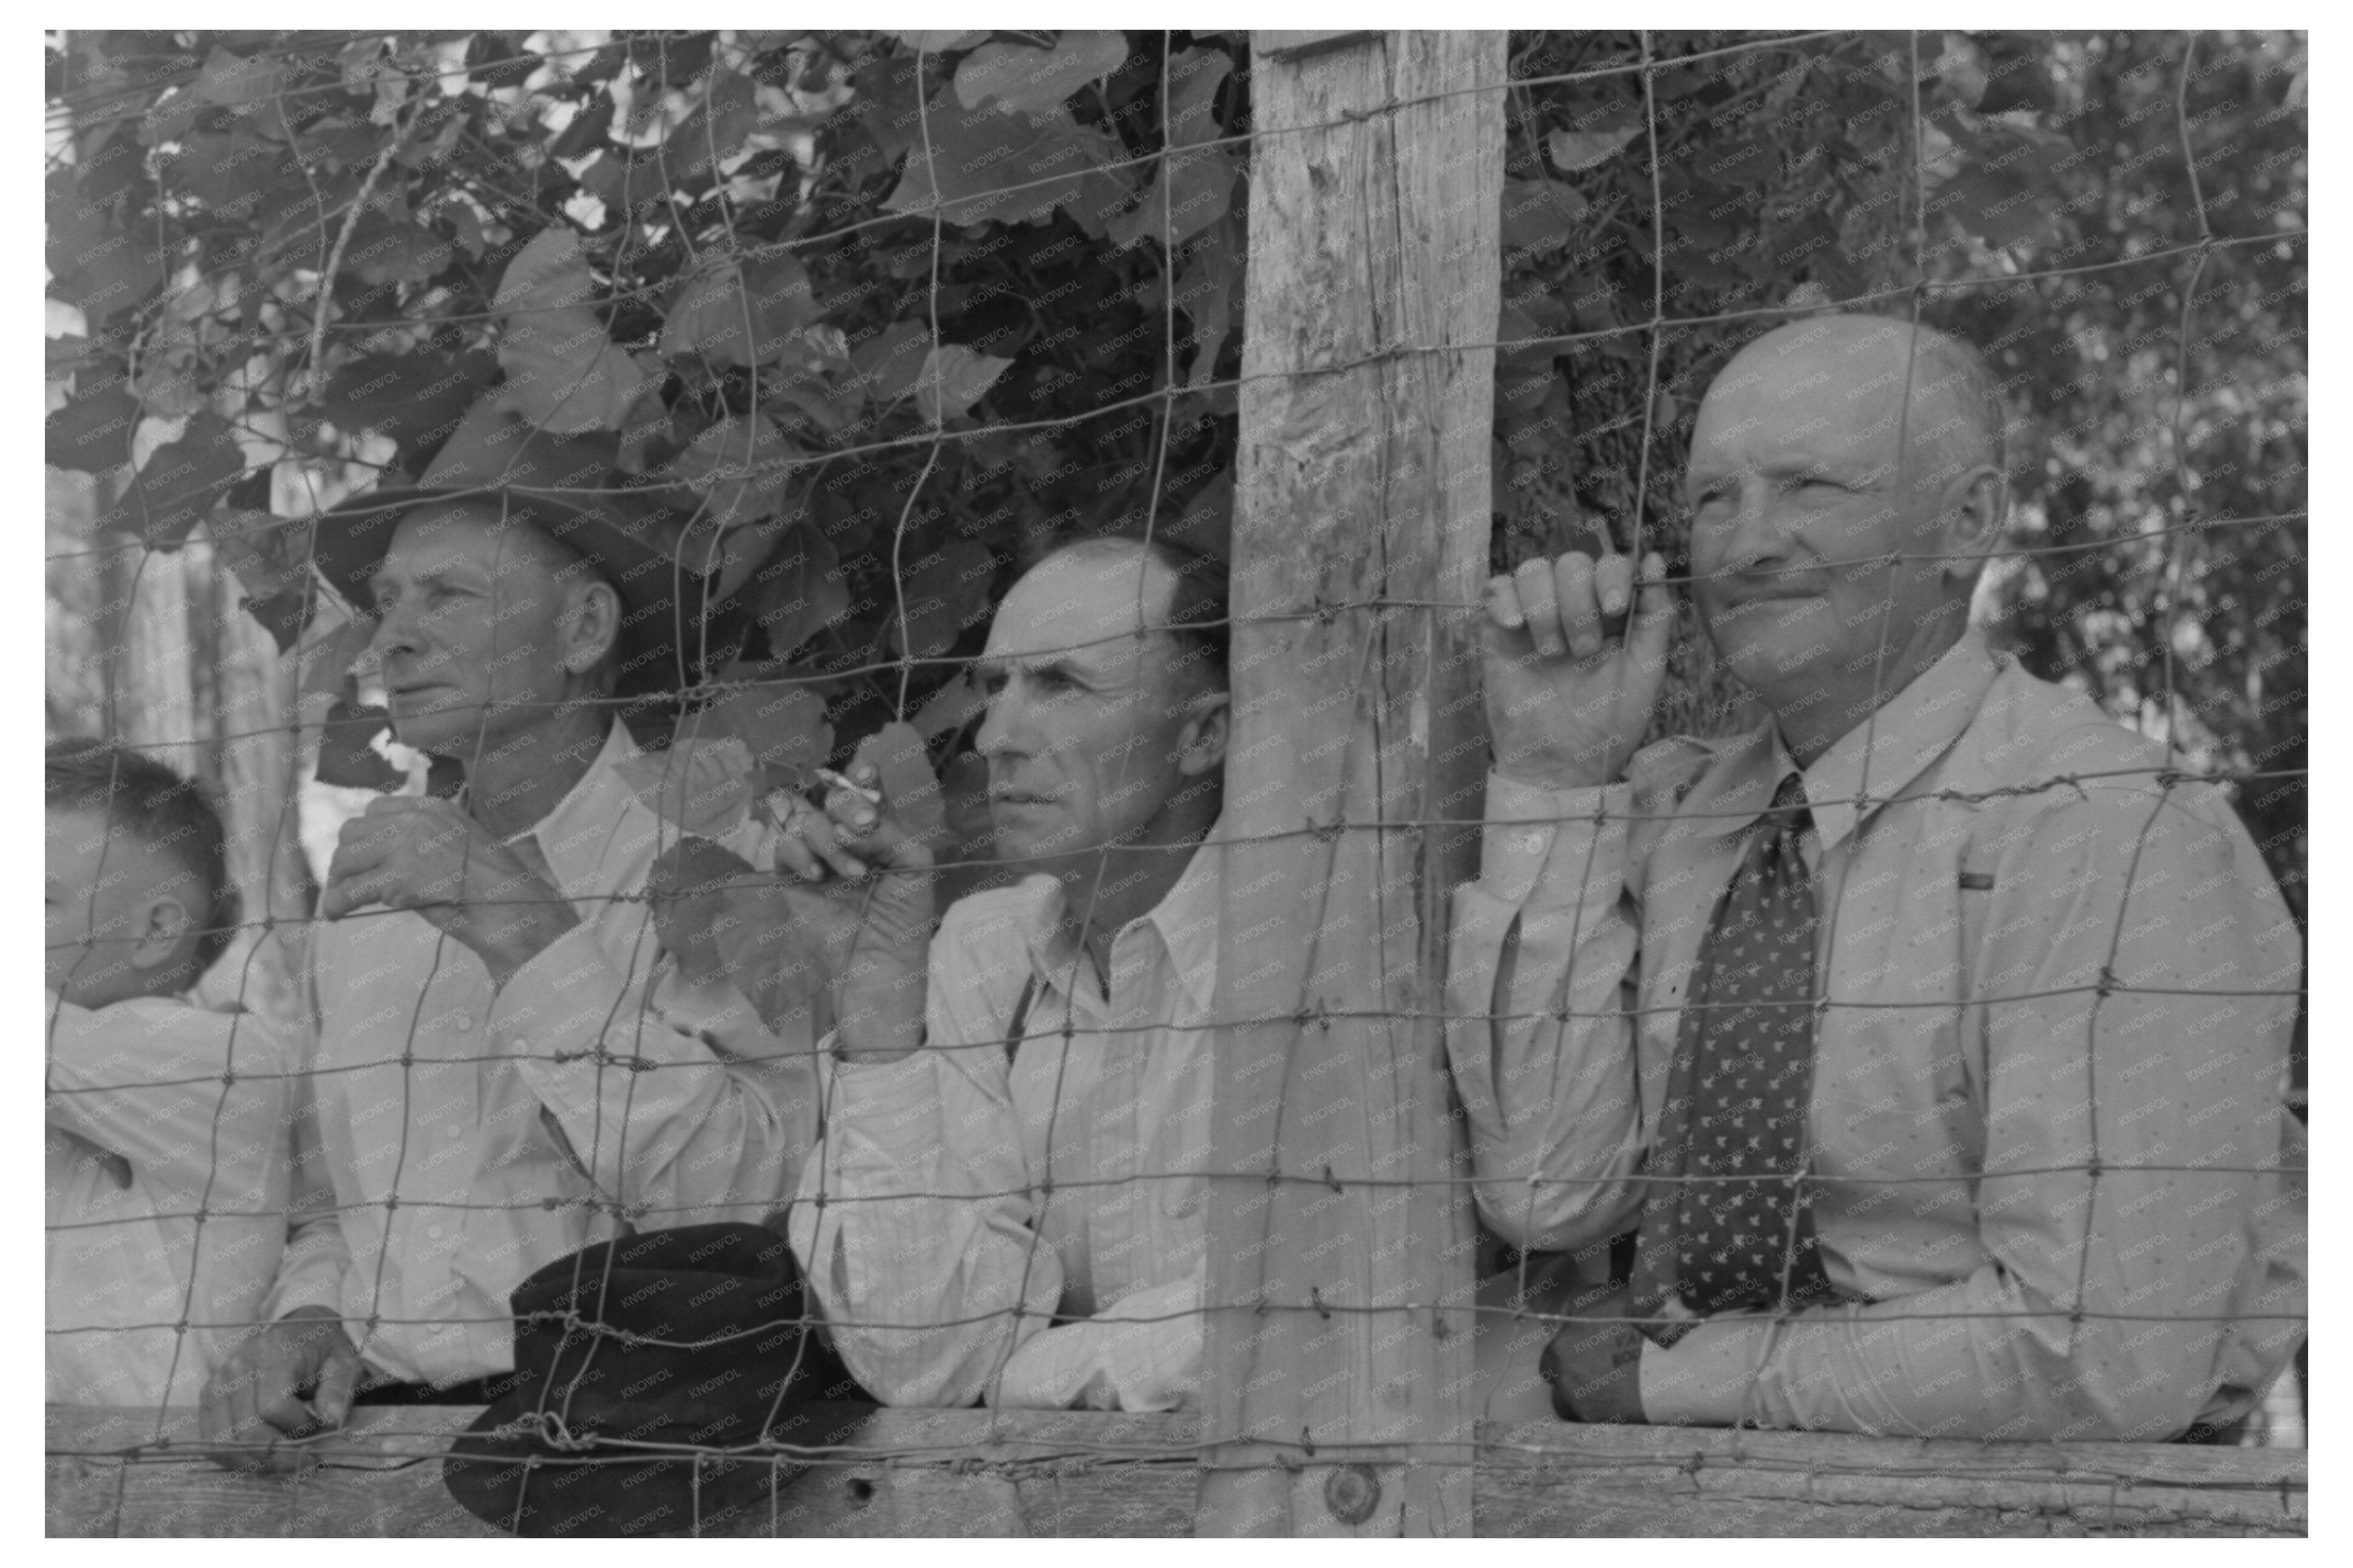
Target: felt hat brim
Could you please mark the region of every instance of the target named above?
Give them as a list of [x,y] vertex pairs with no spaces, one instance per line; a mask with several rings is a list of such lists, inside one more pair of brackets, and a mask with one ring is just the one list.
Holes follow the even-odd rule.
[[723,606],[710,599],[710,579],[691,572],[667,548],[615,517],[615,505],[586,506],[530,493],[421,489],[372,492],[344,502],[318,516],[311,558],[322,577],[354,609],[365,612],[373,606],[371,581],[383,563],[400,521],[424,506],[460,500],[482,502],[504,514],[516,513],[584,557],[613,585],[621,599],[622,629],[615,648],[620,671],[615,694],[638,698],[688,687],[736,652],[748,620],[743,606]]
[[[617,1439],[585,1450],[561,1450],[542,1441],[522,1419],[532,1393],[517,1389],[492,1404],[453,1442],[443,1461],[444,1482],[453,1497],[475,1515],[523,1539],[765,1533],[777,1492],[809,1466],[791,1455],[718,1453],[641,1459],[630,1456],[645,1450]],[[828,1448],[846,1444],[880,1407],[870,1403],[813,1402],[786,1404],[767,1425],[767,1437],[799,1449]],[[706,1436],[700,1446],[748,1448],[756,1428],[735,1442]],[[683,1434],[647,1434],[645,1443],[685,1443]]]
[[624,521],[627,493],[582,500],[517,489],[471,489],[437,486],[371,491],[341,503],[320,515],[311,557],[323,577],[350,604],[364,609],[370,603],[370,582],[385,558],[400,521],[427,505],[470,502],[502,515],[513,512],[583,556],[613,584],[629,612],[649,611],[681,599],[697,605],[706,578],[681,564],[649,525]]
[[471,502],[501,514],[512,508],[583,556],[611,579],[632,609],[652,598],[668,554],[579,500],[520,490],[494,488],[468,489],[438,486],[374,490],[341,502],[322,515],[313,547],[313,562],[335,590],[357,608],[369,604],[369,583],[384,561],[399,522],[427,505]]
[[364,610],[372,605],[371,583],[402,520],[424,506],[470,501],[500,515],[518,515],[577,554],[613,584],[623,603],[619,694],[640,695],[677,689],[700,676],[699,654],[722,662],[741,640],[743,616],[723,612],[709,599],[714,573],[680,556],[697,536],[709,547],[716,530],[696,526],[708,507],[682,484],[617,484],[617,440],[608,435],[559,436],[534,429],[497,407],[495,390],[476,402],[414,487],[375,489],[346,499],[319,515],[312,535],[312,561],[323,578],[353,607]]

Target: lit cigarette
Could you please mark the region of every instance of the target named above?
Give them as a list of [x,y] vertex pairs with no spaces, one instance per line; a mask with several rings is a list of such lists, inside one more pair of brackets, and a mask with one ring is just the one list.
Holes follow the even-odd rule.
[[883,796],[878,791],[858,784],[839,772],[822,767],[817,767],[813,770],[821,780],[859,799],[871,807],[880,807]]

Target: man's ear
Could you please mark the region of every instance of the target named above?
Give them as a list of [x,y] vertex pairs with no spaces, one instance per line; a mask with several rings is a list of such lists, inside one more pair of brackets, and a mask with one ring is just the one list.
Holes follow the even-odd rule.
[[181,898],[171,892],[158,892],[146,898],[138,909],[128,951],[130,968],[143,972],[164,968],[185,957],[184,948],[201,927]]
[[1186,777],[1199,777],[1222,768],[1229,741],[1230,701],[1229,693],[1216,692],[1196,696],[1188,705],[1190,710],[1180,733],[1178,759],[1179,772]]
[[1983,565],[1983,557],[1994,547],[2006,517],[2008,495],[2005,478],[1999,469],[1982,464],[1954,480],[1948,489],[1942,521],[1941,548],[1947,557],[1942,568],[1947,577],[1974,577]]
[[566,587],[567,603],[559,621],[562,631],[562,656],[565,670],[574,674],[585,674],[608,655],[618,641],[622,615],[618,591],[604,579],[593,577]]

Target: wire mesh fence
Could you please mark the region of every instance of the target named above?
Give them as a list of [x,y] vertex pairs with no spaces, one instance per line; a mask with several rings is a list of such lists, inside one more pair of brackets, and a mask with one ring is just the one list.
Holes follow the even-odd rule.
[[[1732,1402],[1701,1422],[1917,1436],[2172,1437],[2229,1371],[2271,1378],[2302,1336],[2301,36],[1513,35],[1448,85],[1261,123],[1268,72],[1406,51],[1384,35],[492,35],[52,37],[52,459],[90,481],[86,523],[53,517],[51,726],[132,742],[227,800],[234,867],[253,917],[191,918],[229,941],[205,993],[245,1010],[163,1065],[90,1023],[80,1060],[60,1053],[90,954],[126,953],[103,893],[142,852],[101,832],[69,931],[52,886],[52,1363],[74,1342],[164,1350],[153,1431],[104,1456],[176,1463],[188,1452],[166,1404],[234,1363],[237,1334],[303,1304],[389,1384],[472,1383],[515,1369],[523,1337],[507,1293],[576,1250],[568,1296],[545,1308],[576,1332],[591,1294],[619,1329],[601,1351],[763,1372],[738,1342],[806,1329],[729,1435],[620,1436],[603,1395],[559,1351],[508,1412],[539,1474],[696,1457],[682,1527],[772,1507],[794,1467],[876,1459],[832,1433],[796,1440],[786,1422],[820,1360],[835,1386],[890,1403],[1208,1410],[1194,1433],[1054,1442],[1079,1460],[1464,1471],[1493,1455],[1463,1422],[1509,1404],[1491,1382],[1372,1412],[1370,1385],[1471,1337],[1584,1325],[1650,1331],[1633,1412],[1669,1421],[1683,1301],[1570,1304],[1621,1235],[1651,1246],[1677,1194],[1755,1186],[1657,1149],[1711,1013],[1756,1013],[1706,991],[1701,934],[1765,810],[1725,758],[1761,766],[1801,726],[1775,725],[1726,632],[1783,578],[1845,584],[1868,701],[1804,766],[1817,943],[1778,1297],[1717,1343]],[[1399,762],[1434,768],[1376,721],[1386,695],[1471,694],[1493,596],[1424,563],[1300,577],[1249,450],[1267,398],[1396,372],[1433,408],[1442,376],[1493,367],[1479,505],[1429,524],[1498,573],[1577,550],[1642,559],[1677,599],[1666,694],[1634,789],[1393,810]],[[1868,317],[1904,344],[1893,381],[1817,377],[1828,424],[1868,411],[1904,463],[1973,342],[1993,410],[1995,464],[2021,489],[1964,546],[1734,559],[1697,423],[1729,355],[1767,331]],[[1088,702],[1089,658],[1139,647],[1145,570],[1118,627],[997,616],[1029,567],[1071,540],[1121,529],[1231,561],[1232,609],[1173,618],[1232,646],[1223,810],[1134,743],[1070,787],[1113,803],[1157,789],[1185,833],[1081,842],[1057,895],[1016,883],[1025,822],[1066,799],[1009,767],[1008,714]],[[1492,288],[1492,333],[1380,320],[1356,351],[1300,364],[1247,291],[1286,150],[1335,179],[1478,107],[1503,125],[1460,200],[1498,207],[1434,286]],[[538,522],[624,494],[655,637],[617,688],[515,681],[549,656],[414,551],[338,576],[334,541],[442,498],[517,508],[504,441],[586,442],[531,476]],[[685,922],[739,895],[765,910],[808,821],[850,807],[865,764],[946,892],[971,888],[929,957],[929,1038],[899,1063],[848,1044],[839,956],[771,946],[730,968]],[[694,1333],[628,1319],[630,1245],[716,1221],[765,1223],[818,1300]],[[1915,584],[1970,567],[1972,636],[2071,684],[2143,739],[1977,729],[1974,688],[1919,646]],[[388,723],[420,756],[405,795],[449,799],[439,895],[303,860],[320,782],[385,788]],[[60,1322],[60,1248],[134,1232],[185,1262],[175,1310]],[[1241,1215],[1428,1201],[1415,1275],[1367,1264],[1363,1236],[1233,1258]],[[1944,1322],[2022,1386],[1975,1417],[1929,1389],[1887,1393],[1893,1324]],[[1337,762],[1255,753],[1247,697],[1347,673]],[[1361,1397],[1216,1359],[1256,1334],[1360,1321]],[[1286,1051],[1337,1027],[1430,1103],[1393,1122],[1303,1082]],[[148,651],[150,572],[218,577],[208,660]],[[206,1308],[225,1222],[287,1215],[284,1260]],[[329,1425],[206,1433],[332,1467],[374,1452]],[[1308,867],[1283,931],[1227,930],[1235,888]],[[1482,838],[1490,924],[1425,885]],[[2221,1403],[2274,1443],[2301,1410],[2262,1386]],[[1412,999],[1345,978],[1349,960],[1419,954]],[[1834,1298],[1790,1293],[1821,1214]],[[2185,1365],[2219,1367],[2179,1419],[2147,1414]],[[1250,1031],[1273,1032],[1273,1089],[1240,1076]],[[829,906],[862,934],[888,875]],[[140,694],[180,694],[182,734],[161,734]],[[249,1122],[241,1207],[216,1184]],[[1852,476],[1783,464],[1776,496]],[[1295,791],[1241,833],[1245,790]]]

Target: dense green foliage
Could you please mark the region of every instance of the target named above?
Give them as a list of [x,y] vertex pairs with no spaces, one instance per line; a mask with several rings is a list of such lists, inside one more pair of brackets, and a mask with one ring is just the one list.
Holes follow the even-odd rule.
[[[105,529],[171,549],[202,523],[289,646],[313,613],[301,518],[385,468],[416,476],[470,410],[608,440],[622,474],[691,481],[710,500],[681,550],[761,622],[730,675],[811,681],[843,743],[939,686],[1019,558],[1059,534],[1143,523],[1219,547],[1229,506],[1248,165],[1248,48],[1240,35],[1076,33],[121,34],[51,35],[48,293],[80,313],[82,331],[50,338],[49,461],[107,477]],[[2304,520],[2240,525],[2304,506],[2305,44],[2295,34],[2019,34],[1651,35],[1597,32],[1514,36],[1496,437],[1499,557],[1599,530],[1676,540],[1682,449],[1704,381],[1730,349],[1789,309],[1844,300],[1951,326],[1987,347],[2010,394],[2015,544],[1985,590],[2005,637],[2040,673],[2080,683],[2124,718],[2180,740],[2186,763],[2295,772],[2305,766]],[[2242,785],[2239,800],[2301,913],[2305,793],[2291,776]],[[816,705],[736,702],[728,718],[760,750],[806,749]],[[1726,724],[1728,686],[1693,652],[1677,722]]]
[[[1516,39],[1505,209],[1506,312],[1497,418],[1508,473],[1498,493],[1514,553],[1558,539],[1577,512],[1630,543],[1637,486],[1647,472],[1642,526],[1676,542],[1682,456],[1699,395],[1731,350],[1778,317],[1759,308],[1855,299],[1953,330],[1985,349],[2008,394],[2015,556],[1994,564],[1983,592],[1999,636],[2039,673],[2081,685],[2125,721],[2178,740],[2185,766],[2277,774],[2240,784],[2237,800],[2300,917],[2304,909],[2306,718],[2305,48],[2299,35],[1833,35],[1723,54],[1738,37],[1652,37],[1647,102],[1639,34],[1538,34]],[[1694,669],[1679,720],[1723,723],[1724,678]],[[1718,318],[1649,334],[1655,293],[1664,319]]]

